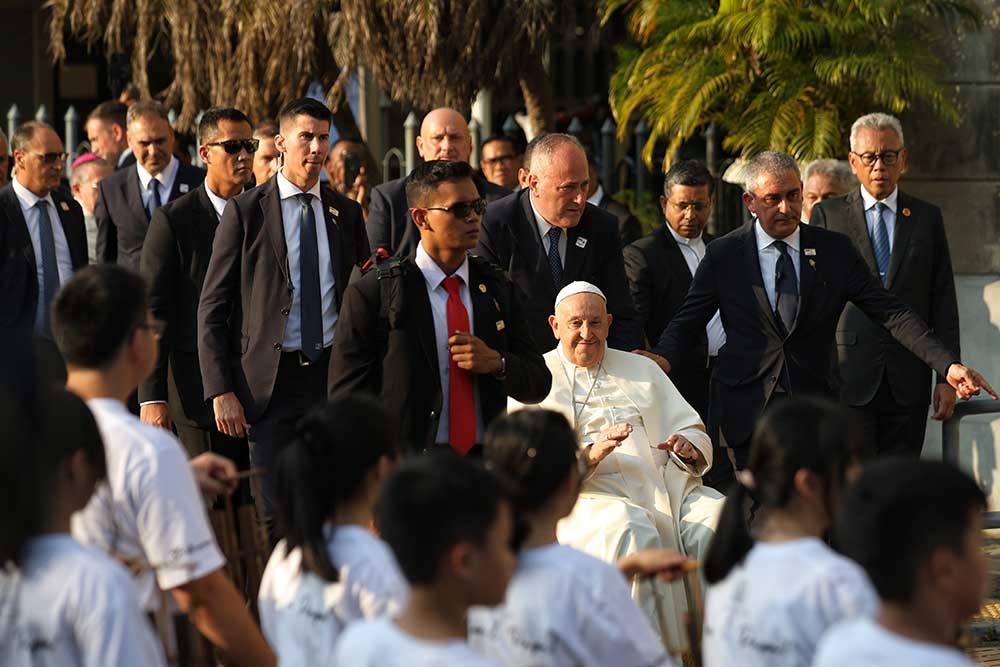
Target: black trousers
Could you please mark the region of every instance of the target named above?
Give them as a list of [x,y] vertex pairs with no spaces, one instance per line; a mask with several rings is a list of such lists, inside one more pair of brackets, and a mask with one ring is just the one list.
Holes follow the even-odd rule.
[[928,404],[918,405],[900,405],[895,400],[886,377],[884,374],[880,385],[872,401],[862,406],[851,406],[851,411],[855,417],[856,425],[863,440],[863,456],[867,459],[889,456],[901,456],[914,459],[919,458],[924,440],[927,422]]
[[174,427],[178,436],[190,458],[209,451],[231,459],[241,471],[249,469],[249,455],[247,438],[235,438],[222,433],[214,428],[204,428],[179,420],[174,420]]

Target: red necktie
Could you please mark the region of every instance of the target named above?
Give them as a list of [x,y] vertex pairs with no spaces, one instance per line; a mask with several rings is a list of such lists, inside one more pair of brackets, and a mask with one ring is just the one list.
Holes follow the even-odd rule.
[[[449,354],[450,365],[449,378],[449,438],[452,448],[461,455],[465,455],[476,442],[476,417],[472,374],[468,371],[460,368]],[[457,331],[465,333],[471,332],[468,313],[460,297],[461,278],[451,275],[442,282],[448,293],[446,309],[448,333],[449,337]]]

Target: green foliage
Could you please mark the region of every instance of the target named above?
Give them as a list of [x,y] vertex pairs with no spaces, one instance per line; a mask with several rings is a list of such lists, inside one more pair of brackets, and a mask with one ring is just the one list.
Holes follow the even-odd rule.
[[961,113],[940,79],[944,69],[939,54],[944,36],[954,40],[957,31],[979,29],[984,18],[973,0],[604,0],[604,21],[617,11],[627,11],[632,43],[618,49],[618,65],[611,84],[610,99],[622,137],[627,133],[629,122],[644,118],[651,131],[642,155],[649,165],[658,142],[666,142],[667,156],[713,121],[725,130],[724,149],[747,157],[767,149],[783,150],[804,161],[846,153],[846,126],[856,117],[877,109],[899,114],[920,100],[946,121],[957,124]]
[[644,235],[653,231],[664,223],[664,216],[659,204],[657,193],[643,192],[639,194],[638,201],[634,190],[621,190],[612,195],[613,199],[626,206],[639,221]]

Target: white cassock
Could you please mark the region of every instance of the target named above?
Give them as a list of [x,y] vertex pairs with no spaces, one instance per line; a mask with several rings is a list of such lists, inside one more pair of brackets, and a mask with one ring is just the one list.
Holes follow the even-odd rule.
[[[582,448],[594,443],[601,431],[613,424],[627,422],[634,428],[630,436],[596,467],[595,472],[584,481],[578,501],[572,513],[559,524],[558,541],[612,563],[625,555],[647,548],[669,548],[702,561],[715,530],[724,499],[720,493],[701,484],[701,477],[712,464],[712,444],[698,415],[654,361],[636,354],[607,349],[602,363],[590,370],[572,365],[558,347],[543,356],[553,377],[550,394],[536,407],[509,400],[509,411],[535,407],[561,411],[574,426]],[[647,615],[670,652],[688,650],[683,618],[689,607],[689,591],[683,580],[668,583],[652,577],[632,581],[632,597]],[[676,433],[688,439],[701,453],[707,463],[698,470],[655,446]]]

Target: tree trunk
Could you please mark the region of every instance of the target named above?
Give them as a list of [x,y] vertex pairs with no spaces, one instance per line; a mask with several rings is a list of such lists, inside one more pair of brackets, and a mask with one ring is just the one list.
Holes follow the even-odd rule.
[[524,65],[519,83],[534,136],[555,131],[555,114],[554,93],[551,80],[543,65],[540,56],[533,54],[528,57]]

